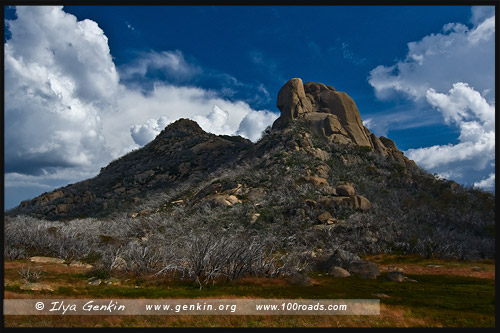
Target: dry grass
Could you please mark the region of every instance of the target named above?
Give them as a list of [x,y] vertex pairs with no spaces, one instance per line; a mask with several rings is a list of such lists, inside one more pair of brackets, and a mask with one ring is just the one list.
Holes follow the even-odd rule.
[[232,315],[220,316],[199,316],[181,315],[159,316],[44,316],[35,317],[31,316],[5,316],[5,327],[12,327],[431,327],[438,327],[439,323],[415,317],[407,310],[402,307],[381,305],[381,316],[236,316]]
[[32,263],[28,260],[22,260],[10,261],[6,260],[4,263],[4,268],[5,278],[8,279],[16,278],[16,272],[26,265],[31,265],[35,268],[51,274],[51,275],[64,273],[65,274],[70,274],[83,273],[89,270],[89,269],[82,267],[71,267],[65,264],[43,263]]
[[[396,266],[403,269],[405,274],[424,275],[453,275],[467,277],[490,279],[495,279],[495,260],[493,259],[474,261],[460,261],[441,259],[423,259],[417,256],[379,255],[365,257],[367,260],[377,262],[379,265],[379,269],[381,272],[388,271],[389,266]],[[474,271],[477,267],[481,268],[481,271]],[[437,265],[443,267],[432,267],[432,265]],[[388,261],[393,263],[387,263]]]
[[[413,307],[404,303],[396,303],[400,297],[407,297],[403,285],[397,284],[400,295],[392,294],[388,300],[381,300],[380,316],[243,316],[239,315],[211,316],[170,315],[166,316],[47,316],[5,316],[5,327],[430,327],[453,326],[490,326],[495,320],[488,311],[475,313],[464,319],[461,310],[452,308],[446,309],[434,308],[444,313],[434,316],[432,309]],[[388,256],[377,256],[365,259],[379,262],[381,272],[387,271],[387,267],[393,265],[403,268],[406,274],[425,275],[436,275],[441,274],[488,279],[495,279],[495,261],[468,262],[437,260],[428,261],[411,258],[400,258]],[[321,278],[311,278],[309,287],[297,287],[282,279],[272,279],[249,277],[239,279],[228,284],[226,290],[273,290],[278,293],[293,290],[298,296],[337,282],[326,276]],[[54,287],[76,288],[81,292],[70,297],[73,298],[88,298],[89,294],[83,293],[88,287],[84,275],[89,269],[61,264],[36,264],[45,273],[41,281]],[[5,284],[19,283],[19,276],[16,271],[29,261],[6,261],[4,265],[5,269]],[[28,293],[13,289],[4,292],[4,299],[36,298],[62,298],[49,292]],[[150,286],[155,290],[172,288],[172,292],[178,291],[185,287],[168,284],[161,284],[161,281],[146,277],[143,281],[143,286]],[[210,298],[256,298],[242,293],[221,292],[211,294]],[[193,292],[174,297],[199,297]],[[442,267],[428,267],[429,262],[444,266]],[[471,269],[476,265],[484,270],[477,272]],[[121,297],[117,294],[112,298],[131,298],[126,296]],[[386,293],[387,285],[380,290]],[[383,280],[379,286],[389,283]],[[125,287],[134,289],[133,284]],[[421,286],[421,283],[407,286]]]
[[[470,268],[464,267],[425,267],[414,265],[396,265],[404,270],[404,274],[425,275],[455,275],[459,276],[479,278],[490,279],[495,279],[495,270],[487,271],[473,271],[471,266]],[[379,268],[382,271],[388,271],[388,267],[392,265],[380,265]]]
[[244,284],[248,284],[258,286],[284,286],[289,284],[286,280],[280,279],[272,279],[260,277],[242,277],[232,282],[232,283],[240,285]]

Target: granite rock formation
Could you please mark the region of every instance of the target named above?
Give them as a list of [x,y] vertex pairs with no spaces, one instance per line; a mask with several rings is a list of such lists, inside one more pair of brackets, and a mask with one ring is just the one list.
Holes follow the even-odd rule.
[[278,94],[277,107],[281,110],[281,115],[273,124],[273,129],[285,129],[298,119],[303,119],[311,130],[333,143],[346,144],[351,144],[368,147],[385,155],[389,155],[400,162],[414,164],[409,160],[404,158],[403,154],[398,149],[393,141],[384,137],[379,138],[363,125],[360,113],[353,99],[345,93],[337,91],[334,87],[325,85],[321,83],[308,82],[304,84],[300,78],[292,78],[280,90]]

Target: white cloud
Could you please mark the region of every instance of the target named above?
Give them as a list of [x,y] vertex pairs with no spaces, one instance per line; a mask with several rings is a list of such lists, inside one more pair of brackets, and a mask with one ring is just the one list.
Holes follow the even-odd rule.
[[474,183],[474,187],[483,189],[488,190],[493,190],[495,186],[495,175],[494,173],[490,173],[488,177],[478,182],[476,182]]
[[193,117],[195,121],[199,124],[201,128],[207,131],[211,132],[215,134],[226,134],[228,135],[233,133],[228,123],[229,113],[226,111],[221,109],[218,105],[214,105],[212,110],[209,114],[202,116],[198,115]]
[[494,98],[492,87],[494,87],[494,35],[495,30],[494,17],[490,17],[470,29],[461,23],[454,23],[446,24],[443,28],[443,32],[426,36],[418,41],[408,43],[408,53],[405,60],[399,61],[391,66],[378,66],[370,72],[369,83],[373,86],[378,97],[382,99],[392,97],[396,91],[414,99],[424,98],[427,90],[432,88],[438,91],[447,91],[454,82],[466,82],[480,92],[486,99],[490,100]]
[[489,105],[487,101],[482,97],[480,93],[476,91],[466,83],[458,82],[453,85],[448,94],[437,93],[433,88],[429,89],[426,93],[426,98],[428,102],[442,113],[444,119],[447,124],[453,123],[461,124],[470,119],[477,118],[481,123],[484,128],[488,131],[494,130],[495,118],[495,110],[494,105]]
[[427,110],[422,107],[421,103],[416,103],[411,106],[405,103],[401,103],[400,105],[387,109],[382,112],[370,114],[370,117],[363,120],[363,124],[373,133],[378,136],[388,136],[389,130],[399,131],[429,126],[434,126],[442,123],[442,117],[437,113],[431,110]]
[[476,28],[472,30],[470,34],[467,36],[468,40],[471,44],[476,44],[482,42],[486,42],[494,37],[495,29],[495,18],[494,16],[487,19]]
[[128,79],[139,76],[140,77],[149,77],[153,80],[159,76],[164,80],[178,82],[187,81],[203,71],[198,66],[188,63],[180,50],[176,50],[174,51],[163,51],[161,52],[151,51],[147,53],[143,52],[139,54],[136,61],[127,65],[119,72],[122,79]]
[[[418,41],[408,43],[408,53],[405,59],[391,66],[378,66],[370,72],[369,83],[374,87],[377,97],[381,99],[395,98],[400,94],[413,102],[413,109],[401,114],[415,113],[413,118],[427,118],[423,113],[426,103],[439,112],[445,124],[459,130],[458,143],[411,149],[405,152],[407,156],[421,166],[430,171],[466,184],[471,185],[491,173],[495,154],[495,106],[494,95],[495,87],[494,66],[495,62],[494,41],[495,28],[493,12],[490,8],[472,7],[471,28],[461,23],[451,23],[444,25],[442,32],[428,35]],[[387,128],[394,125],[395,121],[374,115],[370,122],[371,128]]]
[[461,164],[455,166],[455,168],[480,170],[486,167],[494,156],[494,134],[490,133],[486,133],[478,142],[462,142],[455,145],[437,145],[429,147],[414,149],[410,149],[406,151],[407,156],[423,167],[429,170],[441,173],[438,169],[443,166],[445,170],[458,161]]
[[249,112],[242,120],[236,133],[255,142],[262,136],[262,132],[266,127],[270,125],[278,118],[278,114],[272,112],[266,111],[257,111],[255,112]]
[[142,146],[153,140],[168,124],[172,122],[166,116],[161,116],[158,120],[150,119],[144,123],[140,125],[134,125],[130,127],[131,136],[136,144]]
[[368,127],[366,128],[371,129],[372,127],[371,128],[373,120],[372,118],[367,118],[364,120],[362,120],[363,126]]
[[[176,86],[165,82],[188,80],[202,71],[199,67],[188,62],[180,50],[140,54],[141,58],[118,73],[111,56],[107,37],[99,26],[91,20],[77,21],[76,17],[63,11],[62,7],[42,6],[16,7],[17,19],[6,22],[11,36],[4,44],[5,70],[5,154],[6,203],[13,207],[15,200],[12,193],[23,199],[37,191],[41,192],[72,182],[95,176],[100,168],[114,159],[151,140],[170,122],[180,118],[197,119],[204,130],[218,134],[234,134],[238,132],[250,138],[255,138],[275,118],[267,111],[255,111],[245,102],[223,100],[217,92],[199,88]],[[162,83],[155,83],[153,90],[145,92],[140,89],[120,83],[120,79],[134,76],[146,79],[154,71],[162,73],[168,78]],[[263,85],[254,91],[266,95],[267,91]]]
[[477,177],[483,176],[476,171],[490,172],[491,168],[491,163],[495,158],[495,105],[489,105],[479,93],[464,83],[455,83],[447,94],[438,93],[431,89],[427,91],[426,97],[429,103],[441,112],[446,123],[451,125],[455,125],[460,129],[459,144],[453,144],[412,149],[406,152],[409,158],[428,170],[440,173],[450,172],[454,178],[471,182],[470,175]]
[[7,22],[12,36],[4,45],[5,63],[5,158],[6,172],[22,169],[26,173],[37,174],[49,168],[60,166],[71,167],[92,167],[101,160],[109,158],[104,146],[104,139],[101,129],[100,113],[113,109],[116,103],[118,76],[110,54],[106,36],[95,22],[87,20],[77,22],[74,16],[64,13],[61,7],[17,7],[17,20]]
[[[212,92],[197,88],[181,87],[158,85],[150,96],[139,92],[130,92],[125,96],[120,105],[121,113],[127,121],[122,123],[118,120],[105,122],[105,127],[109,126],[106,132],[117,133],[126,133],[123,129],[131,122],[137,122],[131,128],[132,137],[136,145],[143,145],[153,139],[169,123],[181,118],[188,118],[197,122],[204,131],[220,135],[240,135],[253,141],[257,140],[265,128],[271,124],[279,115],[265,110],[259,111],[254,110],[246,103],[241,101],[233,102],[218,97]],[[127,147],[133,145],[128,135],[121,135],[121,144],[116,146]],[[153,120],[158,115],[162,115],[163,122]],[[150,119],[143,123],[145,117]]]

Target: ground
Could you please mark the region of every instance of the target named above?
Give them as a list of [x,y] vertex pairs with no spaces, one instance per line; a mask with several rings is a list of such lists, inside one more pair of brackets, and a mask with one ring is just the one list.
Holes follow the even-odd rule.
[[[5,298],[152,298],[258,298],[319,299],[381,299],[380,316],[270,316],[188,316],[184,315],[148,316],[5,316],[5,327],[230,327],[495,327],[495,260],[463,261],[436,259],[424,259],[418,256],[378,255],[363,258],[378,263],[381,274],[376,280],[364,279],[356,277],[336,278],[322,272],[310,272],[308,279],[247,278],[227,283],[212,285],[201,290],[191,283],[174,281],[159,277],[137,276],[115,273],[114,278],[121,280],[119,285],[88,285],[87,281],[92,274],[92,268],[70,267],[65,264],[32,263],[28,260],[5,261]],[[21,267],[30,267],[44,272],[38,282],[51,286],[54,291],[27,291],[20,288],[24,281],[18,273]],[[418,282],[392,282],[385,279],[389,265],[404,269],[404,274]]]

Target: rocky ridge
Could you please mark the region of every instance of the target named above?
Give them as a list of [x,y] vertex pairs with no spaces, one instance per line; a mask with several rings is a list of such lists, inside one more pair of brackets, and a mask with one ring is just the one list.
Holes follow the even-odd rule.
[[185,119],[181,119],[166,127],[154,140],[142,148],[134,151],[112,162],[107,166],[94,178],[66,186],[41,195],[31,200],[24,201],[11,212],[16,213],[26,213],[33,216],[51,219],[80,217],[81,216],[102,216],[117,209],[124,209],[128,206],[140,203],[145,196],[165,188],[169,188],[201,179],[207,174],[216,170],[222,165],[228,167],[237,160],[240,155],[252,147],[252,143],[248,140],[241,137],[219,136],[204,132],[195,121]]

